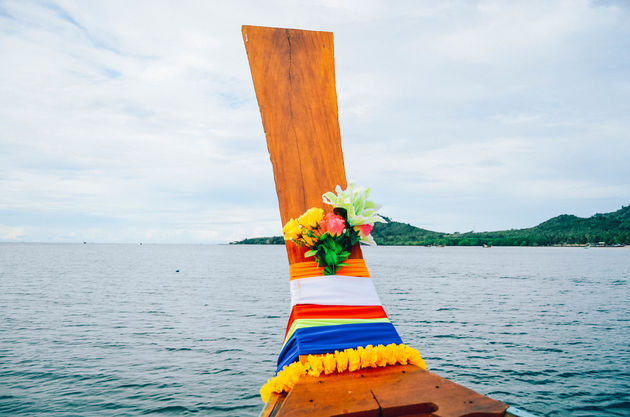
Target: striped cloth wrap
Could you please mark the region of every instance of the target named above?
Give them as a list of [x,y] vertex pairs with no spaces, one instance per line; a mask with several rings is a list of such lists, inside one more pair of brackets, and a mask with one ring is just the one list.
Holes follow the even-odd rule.
[[300,355],[332,353],[336,350],[378,345],[401,344],[402,341],[393,325],[387,317],[363,259],[348,259],[336,275],[323,276],[323,268],[318,268],[315,262],[303,262],[290,265],[290,288],[292,309],[287,326],[283,345],[277,361],[277,372],[298,359]]

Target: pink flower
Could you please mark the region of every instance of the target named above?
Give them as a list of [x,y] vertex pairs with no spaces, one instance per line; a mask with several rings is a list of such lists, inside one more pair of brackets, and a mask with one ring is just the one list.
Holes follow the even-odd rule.
[[354,230],[357,231],[360,237],[364,237],[369,236],[371,232],[373,228],[374,227],[370,224],[361,224],[363,225],[354,226]]
[[339,216],[333,213],[329,213],[319,222],[322,232],[328,232],[332,236],[337,236],[343,233],[345,226],[345,220]]

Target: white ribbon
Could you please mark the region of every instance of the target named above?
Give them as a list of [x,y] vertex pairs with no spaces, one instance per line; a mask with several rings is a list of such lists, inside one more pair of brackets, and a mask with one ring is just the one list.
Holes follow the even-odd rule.
[[380,299],[377,293],[371,278],[334,275],[320,276],[290,280],[291,305],[302,304],[336,305],[359,306],[366,306],[381,305]]

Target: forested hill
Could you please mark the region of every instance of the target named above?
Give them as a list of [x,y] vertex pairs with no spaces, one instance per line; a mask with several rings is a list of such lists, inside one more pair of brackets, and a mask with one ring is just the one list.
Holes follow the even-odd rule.
[[[630,204],[613,213],[596,214],[588,218],[582,218],[572,215],[563,214],[548,220],[532,228],[487,232],[447,233],[436,232],[420,228],[386,218],[387,223],[377,223],[372,233],[376,242],[380,245],[427,245],[472,246],[490,245],[497,246],[544,246],[568,244],[589,244],[596,245],[603,241],[606,245],[625,244],[630,244]],[[284,244],[282,236],[275,237],[252,238],[232,243],[237,244]]]

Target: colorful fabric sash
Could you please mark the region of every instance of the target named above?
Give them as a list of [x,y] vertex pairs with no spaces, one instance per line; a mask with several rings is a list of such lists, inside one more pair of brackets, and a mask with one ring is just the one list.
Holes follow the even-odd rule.
[[[292,264],[290,266],[290,280],[308,277],[321,276],[323,275],[323,267],[318,267],[315,261],[308,261]],[[360,259],[348,259],[343,263],[347,266],[343,266],[337,273],[337,275],[364,277],[368,277],[370,276],[365,263],[364,260],[359,258]]]
[[318,268],[315,262],[304,262],[291,265],[290,270],[291,277],[290,286],[292,311],[288,321],[283,344],[277,363],[277,371],[297,360],[301,355],[329,353],[359,346],[401,344],[402,342],[393,325],[387,317],[363,259],[349,259],[346,266],[339,270],[336,276],[322,276],[323,268]]
[[380,306],[381,302],[373,283],[370,278],[346,276],[335,275],[333,276],[325,276],[302,278],[290,282],[291,306],[302,304],[335,305],[366,306]]

